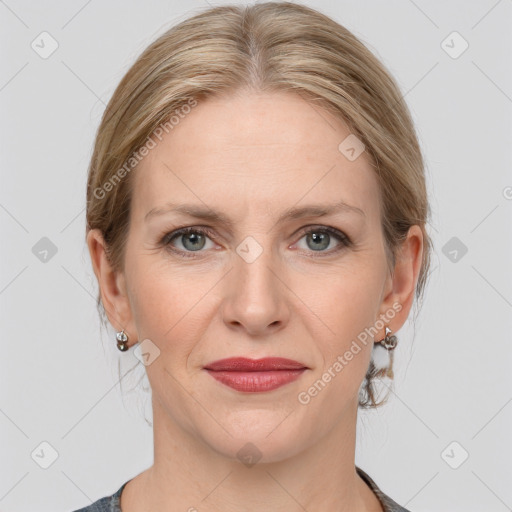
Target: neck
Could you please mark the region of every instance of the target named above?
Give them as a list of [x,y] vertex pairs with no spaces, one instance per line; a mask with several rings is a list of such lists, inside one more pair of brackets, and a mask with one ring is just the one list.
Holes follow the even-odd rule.
[[[215,451],[193,432],[182,428],[154,401],[153,406],[154,441],[154,465],[143,473],[136,500],[132,491],[133,501],[147,509],[164,511],[177,510],[203,510],[228,512],[241,510],[252,511],[270,509],[274,512],[355,512],[382,512],[381,507],[375,495],[355,470],[355,435],[357,415],[357,406],[317,442],[285,458],[277,456],[275,461],[246,464],[237,459]],[[126,499],[121,505],[123,512],[130,512],[131,508],[124,505]]]

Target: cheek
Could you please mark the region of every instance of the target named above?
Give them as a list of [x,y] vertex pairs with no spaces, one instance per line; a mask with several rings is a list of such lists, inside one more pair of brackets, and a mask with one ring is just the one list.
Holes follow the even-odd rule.
[[379,300],[381,292],[381,276],[378,264],[366,263],[360,255],[354,255],[351,260],[327,274],[312,276],[301,276],[301,288],[306,295],[305,302],[311,305],[311,309],[328,325],[339,335],[345,338],[349,331],[353,335],[354,329],[365,329],[367,322],[373,322],[379,306]]
[[130,301],[137,330],[141,339],[147,338],[151,339],[167,325],[167,330],[172,324],[173,318],[178,314],[177,307],[180,303],[177,299],[177,285],[170,277],[168,272],[154,268],[149,258],[133,256],[126,261],[127,280],[130,291]]
[[[359,263],[352,265],[348,264],[329,276],[314,280],[315,286],[304,300],[313,312],[311,324],[320,325],[314,329],[317,346],[322,355],[324,370],[329,368],[342,356],[344,366],[343,373],[356,381],[365,375],[370,359],[374,340],[364,331],[372,326],[378,318],[380,293],[381,271],[377,262],[366,264],[360,254]],[[357,254],[352,261],[356,262]],[[304,277],[304,282],[309,281]]]
[[206,295],[215,283],[207,276],[203,277],[174,268],[162,258],[142,257],[130,269],[130,278],[131,302],[135,323],[140,340],[149,339],[158,347],[164,358],[172,362],[172,366],[186,365],[188,355],[201,335],[208,318],[205,308],[208,302]]

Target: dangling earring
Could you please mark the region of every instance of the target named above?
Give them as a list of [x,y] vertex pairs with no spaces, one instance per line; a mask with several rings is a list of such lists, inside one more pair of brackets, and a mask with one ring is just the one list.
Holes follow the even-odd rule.
[[372,352],[371,360],[376,371],[376,375],[386,376],[392,380],[394,377],[393,368],[394,350],[397,346],[398,340],[395,335],[391,335],[392,331],[389,327],[385,327],[385,338],[375,342]]
[[124,351],[128,350],[127,341],[128,341],[128,337],[124,330],[120,330],[122,331],[116,333],[117,347],[120,351]]

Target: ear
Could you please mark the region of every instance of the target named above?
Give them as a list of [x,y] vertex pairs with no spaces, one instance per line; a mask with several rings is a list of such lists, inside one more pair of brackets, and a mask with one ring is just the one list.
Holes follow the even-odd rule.
[[[423,252],[423,234],[421,229],[418,225],[414,225],[409,228],[407,237],[397,254],[396,261],[393,274],[387,277],[385,296],[382,302],[380,310],[380,314],[390,318],[389,322],[385,322],[393,332],[398,331],[404,324],[408,316],[414,300],[416,287],[422,262]],[[391,319],[389,312],[392,309],[396,311],[395,316]],[[378,339],[384,338],[385,332],[385,327],[381,335]],[[399,304],[402,306],[398,312]]]
[[127,291],[126,282],[124,273],[114,270],[107,256],[106,245],[101,232],[99,229],[92,229],[87,234],[87,243],[94,272],[98,282],[102,303],[107,315],[109,321],[116,331],[124,330],[128,337],[128,341],[127,345],[130,346],[130,340],[137,339],[136,329],[134,327],[133,317]]

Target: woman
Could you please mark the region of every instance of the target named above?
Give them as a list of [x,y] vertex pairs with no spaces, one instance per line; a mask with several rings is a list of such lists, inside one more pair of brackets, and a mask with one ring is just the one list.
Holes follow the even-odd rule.
[[395,335],[407,319],[414,300],[422,297],[429,265],[431,242],[425,229],[429,214],[422,157],[410,115],[397,87],[385,68],[353,34],[323,14],[299,4],[266,2],[246,7],[213,7],[178,24],[149,46],[123,78],[107,107],[97,134],[87,185],[87,242],[100,291],[98,299],[116,332],[117,347],[123,352],[138,347],[153,393],[154,465],[122,485],[115,494],[101,499],[81,511],[201,510],[216,511],[404,511],[355,462],[357,407],[377,407],[376,378],[392,379]]

